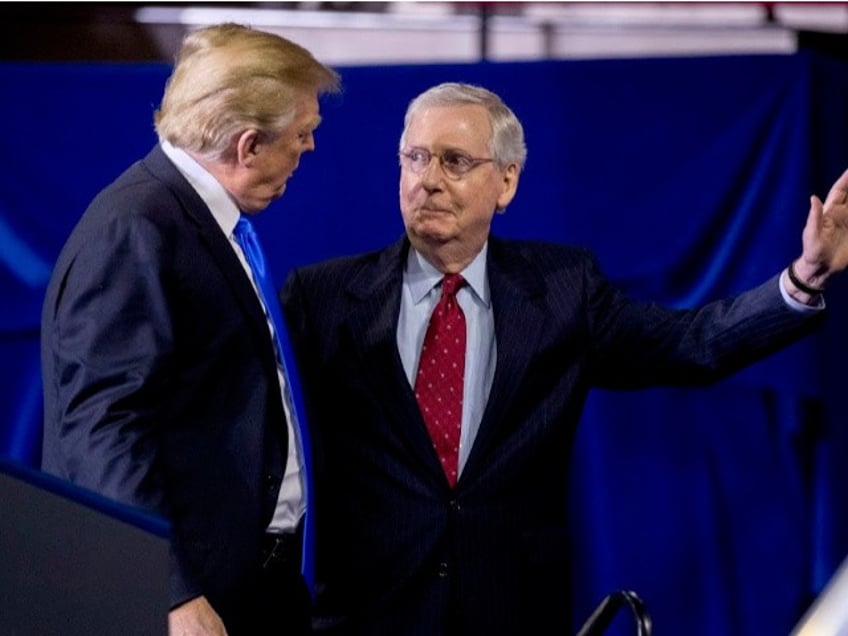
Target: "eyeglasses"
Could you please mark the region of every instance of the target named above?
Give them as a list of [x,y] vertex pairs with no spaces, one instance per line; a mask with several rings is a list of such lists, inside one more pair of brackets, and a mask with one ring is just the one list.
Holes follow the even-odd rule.
[[493,158],[475,158],[456,150],[446,150],[440,153],[434,153],[422,148],[413,148],[400,152],[400,160],[402,167],[415,174],[420,174],[426,170],[430,164],[433,157],[437,157],[440,165],[446,176],[454,181],[460,179],[473,169],[485,163],[494,162]]

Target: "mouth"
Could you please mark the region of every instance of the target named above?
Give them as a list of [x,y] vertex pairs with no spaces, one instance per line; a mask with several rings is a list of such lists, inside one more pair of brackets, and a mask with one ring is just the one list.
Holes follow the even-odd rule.
[[421,206],[419,209],[419,213],[426,215],[446,215],[450,214],[450,210],[438,207],[432,206]]

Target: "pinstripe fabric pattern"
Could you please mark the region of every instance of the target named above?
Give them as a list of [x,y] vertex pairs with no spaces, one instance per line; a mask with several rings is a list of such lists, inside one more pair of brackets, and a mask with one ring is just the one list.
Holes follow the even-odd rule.
[[720,301],[692,311],[677,311],[630,300],[607,283],[591,253],[579,248],[490,238],[487,268],[497,343],[496,368],[489,399],[460,480],[451,489],[444,476],[397,352],[396,335],[407,242],[403,240],[381,251],[295,270],[282,295],[303,372],[319,467],[317,499],[318,617],[322,624],[340,626],[327,634],[365,634],[426,635],[443,633],[449,616],[461,633],[507,636],[541,633],[568,633],[568,477],[571,448],[584,401],[592,386],[631,388],[660,385],[698,385],[718,380],[807,333],[818,322],[788,309],[781,297],[776,277],[733,300]]

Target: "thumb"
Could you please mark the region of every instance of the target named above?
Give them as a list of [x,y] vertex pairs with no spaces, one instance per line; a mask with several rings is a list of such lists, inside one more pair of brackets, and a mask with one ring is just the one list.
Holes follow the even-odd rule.
[[810,198],[810,210],[808,214],[807,223],[808,225],[817,230],[821,223],[821,218],[824,213],[824,207],[822,202],[817,195],[812,195]]

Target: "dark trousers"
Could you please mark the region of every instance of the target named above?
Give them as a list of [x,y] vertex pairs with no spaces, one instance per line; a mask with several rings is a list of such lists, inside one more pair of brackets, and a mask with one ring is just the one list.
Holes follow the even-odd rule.
[[278,536],[266,535],[263,548],[262,565],[255,586],[250,595],[249,608],[243,625],[227,625],[228,636],[307,636],[312,633],[311,624],[311,598],[306,584],[301,574],[302,530],[293,535]]

